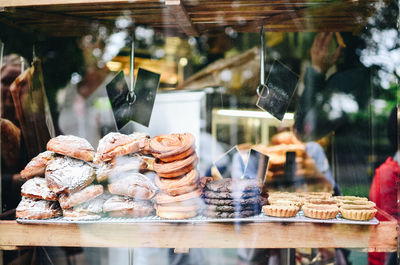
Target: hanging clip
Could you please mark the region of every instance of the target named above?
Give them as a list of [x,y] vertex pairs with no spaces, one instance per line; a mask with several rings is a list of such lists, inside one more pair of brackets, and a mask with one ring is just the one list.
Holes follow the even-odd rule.
[[264,56],[265,48],[265,41],[264,26],[261,26],[260,33],[261,44],[260,45],[260,83],[256,91],[258,96],[264,98],[266,97],[264,96],[262,96],[263,90],[266,89],[267,89],[267,97],[269,93],[269,90],[267,86],[265,84],[265,63],[264,59],[265,55]]
[[134,104],[136,100],[136,95],[134,91],[134,59],[135,55],[134,54],[135,47],[134,38],[135,40],[134,30],[131,36],[131,45],[130,64],[130,81],[129,92],[127,95],[127,101],[128,101],[130,105]]

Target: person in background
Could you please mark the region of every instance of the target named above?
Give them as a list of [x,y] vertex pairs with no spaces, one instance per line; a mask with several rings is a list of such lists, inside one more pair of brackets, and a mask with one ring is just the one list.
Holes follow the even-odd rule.
[[[392,111],[389,117],[387,125],[387,131],[390,145],[395,153],[393,156],[389,156],[384,163],[379,166],[375,171],[375,173],[370,190],[369,197],[371,201],[375,202],[377,207],[386,212],[398,220],[400,220],[399,216],[400,210],[398,206],[397,190],[400,186],[400,154],[398,142],[398,138],[399,128],[397,123],[398,119],[398,105]],[[389,254],[381,252],[374,252],[368,254],[368,262],[372,265],[397,264],[396,260],[396,253]]]

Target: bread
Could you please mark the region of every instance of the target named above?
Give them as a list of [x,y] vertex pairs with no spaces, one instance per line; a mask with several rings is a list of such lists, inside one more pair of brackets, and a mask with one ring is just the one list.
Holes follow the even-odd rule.
[[28,197],[34,199],[38,199],[52,201],[57,201],[58,198],[57,195],[48,188],[46,180],[44,178],[36,177],[26,181],[22,186],[21,189],[21,195],[25,197]]
[[133,153],[139,152],[144,146],[144,141],[149,137],[144,134],[139,134],[127,135],[115,132],[111,132],[103,137],[99,142],[95,159],[95,163],[101,163],[99,162],[109,161],[115,158]]
[[148,200],[152,199],[155,195],[157,191],[156,186],[144,175],[139,173],[133,172],[127,172],[126,174],[115,182],[108,185],[108,189],[111,194],[120,195],[125,196],[132,197],[138,200]]
[[58,202],[42,200],[35,200],[27,197],[23,197],[21,201],[18,205],[16,209],[16,217],[23,219],[47,219],[56,217],[61,216],[62,212]]
[[28,179],[37,176],[44,176],[46,167],[50,160],[54,159],[55,155],[55,153],[50,151],[46,151],[41,153],[37,156],[32,159],[20,173],[23,178]]
[[107,200],[106,200],[103,206],[103,211],[111,216],[116,217],[140,217],[147,216],[151,215],[154,211],[154,207],[150,202],[146,201],[136,201],[130,198],[125,197],[121,196],[114,196]]
[[198,211],[171,211],[157,210],[156,212],[157,216],[158,216],[165,219],[175,219],[177,220],[190,218],[194,217],[198,215]]
[[96,170],[96,179],[100,182],[107,180],[111,176],[116,176],[128,171],[133,171],[138,172],[147,168],[147,162],[143,158],[143,157],[139,155],[129,156],[118,157],[108,162],[101,162],[98,166]]
[[51,139],[47,144],[47,150],[63,155],[89,162],[93,161],[95,154],[94,149],[87,140],[76,136],[70,135],[60,135]]
[[66,209],[70,208],[88,201],[99,196],[103,193],[103,186],[101,185],[91,185],[83,189],[74,193],[61,194],[59,198],[59,201],[61,208]]
[[56,157],[55,159],[50,161],[46,169],[45,176],[47,183],[48,187],[56,194],[65,193],[71,193],[76,192],[91,184],[94,179],[94,175],[95,171],[92,167],[83,161],[68,157]]

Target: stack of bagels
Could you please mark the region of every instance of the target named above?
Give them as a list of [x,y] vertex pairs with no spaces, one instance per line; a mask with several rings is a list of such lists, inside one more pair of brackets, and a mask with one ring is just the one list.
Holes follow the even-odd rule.
[[200,208],[201,198],[201,190],[199,187],[199,178],[196,166],[198,162],[198,158],[195,151],[195,139],[193,135],[189,133],[180,134],[160,135],[153,138],[150,142],[150,149],[156,160],[154,164],[154,170],[157,174],[155,182],[160,191],[156,196],[156,212],[158,217],[169,219],[183,219],[197,216]]

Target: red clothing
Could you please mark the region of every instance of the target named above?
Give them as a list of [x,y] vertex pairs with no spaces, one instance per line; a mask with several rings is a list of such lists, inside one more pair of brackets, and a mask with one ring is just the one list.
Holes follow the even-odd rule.
[[[397,206],[397,185],[399,184],[400,170],[399,164],[390,156],[385,162],[376,169],[372,184],[370,190],[369,196],[370,200],[376,203],[377,207],[383,210],[388,213],[395,218],[399,218],[399,210]],[[380,253],[377,252],[373,253],[369,253],[368,260],[370,265],[380,265],[385,263],[386,253]]]

